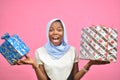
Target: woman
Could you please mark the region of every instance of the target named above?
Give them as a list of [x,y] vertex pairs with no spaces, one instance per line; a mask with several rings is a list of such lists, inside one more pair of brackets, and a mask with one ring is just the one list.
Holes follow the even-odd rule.
[[93,64],[106,64],[110,62],[104,61],[89,61],[84,67],[84,68],[79,71],[78,66],[78,58],[76,49],[72,46],[68,45],[67,40],[66,31],[64,23],[63,24],[62,20],[56,19],[54,19],[50,21],[47,26],[47,33],[48,41],[44,46],[37,49],[35,53],[35,61],[28,56],[26,56],[26,59],[22,60],[18,60],[17,63],[18,65],[23,64],[28,64],[32,65],[34,70],[35,70],[38,80],[80,80]]

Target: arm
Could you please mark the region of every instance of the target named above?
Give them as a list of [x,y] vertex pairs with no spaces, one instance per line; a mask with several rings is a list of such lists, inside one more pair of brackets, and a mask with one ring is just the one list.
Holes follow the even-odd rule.
[[[111,63],[108,61],[102,61],[94,60],[90,60],[84,67],[84,68],[79,71],[78,68],[78,63],[74,63],[73,72],[74,72],[73,76],[74,74],[74,79],[72,80],[80,80],[86,73],[90,68],[92,65],[99,65]],[[76,68],[77,68],[77,69],[76,70]]]
[[[86,74],[86,71],[85,70],[89,70],[90,67],[91,67],[91,64],[89,62],[84,66],[84,69],[82,69],[79,71],[78,69],[77,72],[74,73],[74,79],[73,80],[80,80]],[[78,66],[78,64],[77,65],[75,64],[76,67]],[[84,69],[86,69],[84,70]],[[75,70],[75,69],[74,70]]]
[[35,71],[36,75],[38,79],[39,80],[47,80],[48,79],[43,66],[44,65],[40,65],[36,64],[36,62],[28,56],[26,55],[25,57],[27,58],[23,60],[18,60],[16,63],[16,64],[21,65],[25,64],[29,65],[33,65],[32,66]]
[[34,64],[32,65],[34,70],[35,70],[36,75],[38,79],[39,80],[48,80],[47,76],[44,69],[43,65],[39,65],[39,66],[36,64]]

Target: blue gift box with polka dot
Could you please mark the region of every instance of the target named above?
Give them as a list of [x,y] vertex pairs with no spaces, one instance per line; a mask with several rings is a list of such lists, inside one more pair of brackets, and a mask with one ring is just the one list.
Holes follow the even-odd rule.
[[17,60],[20,59],[27,54],[30,50],[27,46],[20,38],[17,34],[15,34],[11,36],[10,37],[9,33],[6,33],[0,38],[5,40],[0,46],[0,52],[11,65],[14,65]]

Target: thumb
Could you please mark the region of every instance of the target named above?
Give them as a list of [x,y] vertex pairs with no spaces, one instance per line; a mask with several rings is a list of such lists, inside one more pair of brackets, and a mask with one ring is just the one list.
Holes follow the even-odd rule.
[[20,65],[22,65],[24,63],[20,60],[19,60],[15,62],[15,64]]
[[25,58],[31,58],[27,55],[25,55]]

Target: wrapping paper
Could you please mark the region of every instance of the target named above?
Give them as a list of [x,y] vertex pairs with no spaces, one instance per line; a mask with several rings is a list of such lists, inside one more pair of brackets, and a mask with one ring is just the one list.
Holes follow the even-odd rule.
[[30,49],[27,47],[25,43],[21,40],[17,34],[15,34],[12,36],[11,36],[7,33],[5,34],[0,38],[5,39],[5,40],[0,46],[0,52],[8,62],[12,65],[14,65],[15,61],[16,61],[21,58],[28,53]]
[[106,61],[115,62],[117,61],[117,30],[114,29],[109,27],[106,27],[102,25],[94,25],[96,26],[87,27],[82,29],[81,41],[80,46],[80,58],[83,59],[98,60]]

